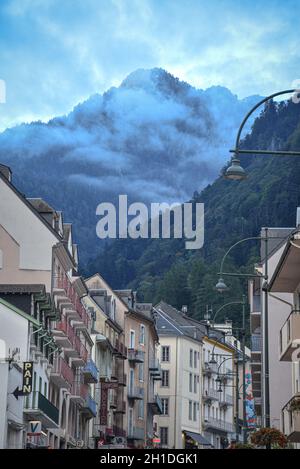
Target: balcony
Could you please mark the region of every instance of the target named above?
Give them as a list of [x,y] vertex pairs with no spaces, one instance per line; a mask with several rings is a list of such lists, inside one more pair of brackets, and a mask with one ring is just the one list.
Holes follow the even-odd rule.
[[126,386],[127,384],[127,375],[122,371],[118,371],[117,374],[117,379],[119,386]]
[[74,382],[71,388],[70,395],[71,393],[70,399],[79,404],[84,405],[85,402],[88,398],[88,385],[78,382]]
[[127,437],[130,440],[145,440],[144,428],[136,427],[132,427],[134,428],[129,429]]
[[233,396],[227,394],[219,393],[221,394],[220,399],[220,405],[221,407],[225,407],[232,406],[233,404]]
[[41,421],[43,426],[48,429],[58,428],[59,424],[59,411],[47,398],[37,391],[33,391],[30,395],[25,398],[24,403],[24,412],[30,420],[37,420]]
[[67,319],[65,317],[60,321],[56,322],[55,325],[52,330],[52,333],[54,337],[57,344],[64,348],[66,352],[73,349],[73,348],[75,333],[74,329],[71,326]]
[[209,362],[205,362],[202,367],[202,373],[205,377],[206,376],[210,377],[212,374],[217,373],[217,364],[210,364]]
[[58,357],[54,360],[54,364],[53,367],[51,371],[51,381],[58,386],[64,388],[69,388],[71,387],[73,382],[74,382],[74,373],[72,369],[62,357]]
[[219,395],[218,391],[212,388],[208,388],[208,389],[204,391],[203,396],[203,401],[213,401],[211,400],[218,401],[219,399]]
[[289,441],[295,443],[300,443],[300,409],[300,394],[297,394],[287,403],[283,409],[283,417],[284,433],[286,434]]
[[132,349],[128,349],[128,361],[129,361],[133,363],[143,363],[144,361],[144,352],[143,352],[140,350]]
[[300,311],[292,311],[292,312],[287,319],[280,331],[280,361],[293,361],[293,354],[300,346]]
[[151,376],[153,380],[161,380],[162,372],[160,363],[158,359],[151,359],[150,362],[149,366],[150,376]]
[[98,381],[99,370],[98,369],[96,366],[95,362],[90,358],[89,358],[85,367],[83,370],[84,379],[85,383],[97,383]]
[[128,399],[135,400],[139,400],[143,399],[144,391],[144,389],[140,387],[132,386],[131,385],[128,389]]
[[162,402],[160,397],[156,394],[152,399],[150,397],[150,400],[149,405],[151,409],[153,414],[157,415],[161,415],[163,413]]
[[204,419],[203,425],[205,430],[207,431],[211,430],[215,430],[226,433],[235,433],[235,429],[233,424],[222,420],[209,417],[208,417]]
[[126,359],[127,359],[127,348],[122,342],[117,339],[115,340],[114,349],[114,354],[116,354],[119,358]]
[[85,400],[81,410],[87,417],[87,418],[91,418],[96,417],[97,413],[97,406],[96,402],[92,397],[92,396],[88,394],[87,398]]
[[262,350],[262,339],[261,335],[253,334],[252,333],[251,340],[251,351],[252,353],[261,352]]
[[56,304],[61,311],[72,319],[82,323],[83,327],[88,328],[89,326],[89,318],[87,313],[81,303],[80,298],[71,282],[67,276],[68,275],[64,275],[56,279],[55,285],[53,289],[53,293]]
[[118,414],[125,414],[126,412],[126,402],[124,401],[117,401],[116,403],[116,407],[114,412]]

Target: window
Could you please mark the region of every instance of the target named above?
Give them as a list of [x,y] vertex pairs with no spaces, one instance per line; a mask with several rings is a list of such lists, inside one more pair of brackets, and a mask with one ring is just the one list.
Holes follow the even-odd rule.
[[194,351],[194,368],[197,368],[197,351]]
[[193,391],[192,386],[193,388],[193,377],[192,373],[189,373],[189,392],[192,392]]
[[145,327],[144,325],[140,325],[140,335],[139,342],[141,345],[145,345]]
[[0,248],[0,269],[4,268],[3,267],[3,252]]
[[169,415],[169,399],[167,398],[163,398],[161,399],[162,403],[162,415]]
[[162,373],[162,381],[161,386],[164,387],[169,387],[169,370],[163,370]]
[[138,418],[140,419],[144,419],[144,400],[142,399],[138,401]]
[[170,347],[168,346],[162,346],[161,353],[161,361],[164,362],[169,362],[170,360]]
[[143,382],[144,380],[144,363],[140,363],[138,369],[138,371],[139,381]]
[[192,401],[189,401],[189,418],[188,416],[189,420],[192,420],[192,406],[193,408],[192,403],[193,405]]
[[190,367],[193,367],[193,351],[194,350],[190,349]]
[[194,393],[197,393],[197,377],[198,379],[197,375],[194,375]]
[[193,404],[193,421],[197,421],[197,404],[195,401]]
[[128,348],[133,349],[135,348],[135,332],[136,331],[132,330],[130,332],[130,347]]
[[130,371],[129,382],[129,389],[132,393],[134,386],[134,371],[131,367]]
[[160,435],[161,445],[167,446],[168,444],[168,427],[160,427]]

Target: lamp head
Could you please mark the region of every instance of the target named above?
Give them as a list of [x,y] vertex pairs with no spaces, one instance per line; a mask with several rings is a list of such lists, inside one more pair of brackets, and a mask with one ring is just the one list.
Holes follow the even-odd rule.
[[237,155],[238,154],[235,154],[231,161],[231,165],[229,166],[225,172],[224,177],[229,180],[243,180],[247,177],[245,171],[241,165],[240,166],[240,161]]
[[214,357],[213,355],[209,361],[209,364],[217,364],[217,362]]
[[227,290],[228,290],[228,288],[225,283],[223,279],[223,278],[220,277],[216,285],[216,287],[217,291],[221,293]]

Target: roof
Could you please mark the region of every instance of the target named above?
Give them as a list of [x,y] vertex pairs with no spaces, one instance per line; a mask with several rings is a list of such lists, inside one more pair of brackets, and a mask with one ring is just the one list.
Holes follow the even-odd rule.
[[55,211],[50,205],[41,198],[26,198],[36,210],[40,213],[54,213]]
[[269,291],[278,292],[287,292],[293,293],[296,289],[299,284],[300,280],[300,272],[299,268],[300,264],[300,231],[293,232],[290,236],[282,253],[272,277],[269,283]]
[[0,304],[1,304],[17,314],[21,316],[30,322],[37,327],[40,327],[41,325],[38,320],[37,320],[33,317],[29,315],[22,310],[16,307],[7,301],[0,298]]
[[39,219],[51,232],[60,242],[62,239],[55,229],[51,226],[39,212],[25,196],[21,193],[18,190],[0,171],[0,180],[2,180],[15,194]]
[[0,284],[0,293],[7,294],[11,293],[14,294],[25,294],[40,293],[45,291],[45,286],[42,284]]
[[201,341],[206,334],[206,330],[205,325],[197,321],[194,321],[186,315],[179,311],[175,308],[161,300],[155,307],[155,311],[158,313],[157,324],[158,335],[161,336],[165,335],[186,336],[195,340]]

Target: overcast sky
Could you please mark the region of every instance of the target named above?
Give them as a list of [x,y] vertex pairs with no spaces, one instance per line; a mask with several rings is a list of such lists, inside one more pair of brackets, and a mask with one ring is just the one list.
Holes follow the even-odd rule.
[[224,85],[241,98],[253,94],[265,95],[292,85],[293,81],[300,78],[300,45],[299,32],[300,0],[121,0],[0,0],[0,79],[5,80],[7,89],[6,104],[0,104],[0,129],[25,121],[40,119],[45,120],[53,116],[67,113],[79,102],[97,92],[101,93],[113,85],[118,85],[129,73],[138,68],[162,67],[176,76],[199,88],[206,88],[213,85]]

